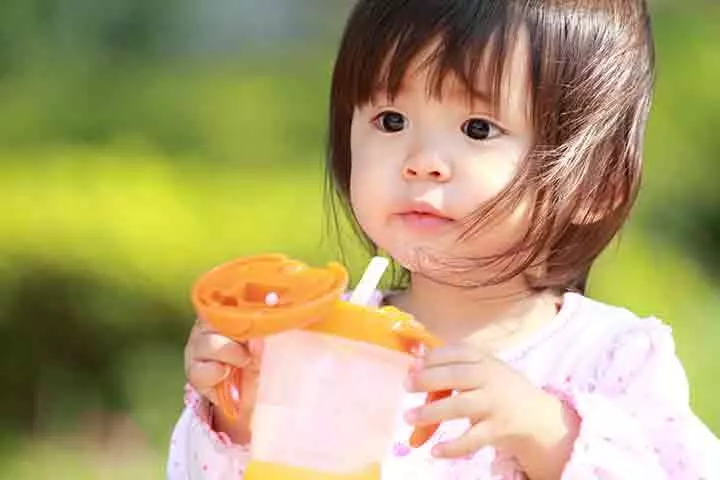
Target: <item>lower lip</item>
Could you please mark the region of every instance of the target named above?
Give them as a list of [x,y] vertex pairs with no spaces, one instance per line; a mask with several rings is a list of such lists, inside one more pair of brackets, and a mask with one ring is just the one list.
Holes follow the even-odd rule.
[[406,213],[397,215],[403,223],[413,228],[426,231],[431,230],[437,230],[448,226],[453,222],[450,219],[426,213]]

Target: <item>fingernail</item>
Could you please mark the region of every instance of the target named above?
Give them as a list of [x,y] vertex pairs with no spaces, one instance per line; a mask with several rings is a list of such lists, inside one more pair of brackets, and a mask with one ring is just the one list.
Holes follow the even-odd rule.
[[230,375],[232,372],[232,368],[226,364],[224,373],[221,379],[221,381],[225,381]]

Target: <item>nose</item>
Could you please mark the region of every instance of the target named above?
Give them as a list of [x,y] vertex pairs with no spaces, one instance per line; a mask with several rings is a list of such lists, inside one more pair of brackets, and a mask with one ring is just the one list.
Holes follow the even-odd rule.
[[449,181],[452,176],[452,170],[449,163],[441,158],[437,152],[425,150],[417,153],[408,157],[402,168],[402,175],[405,180],[419,180],[432,181],[442,183]]

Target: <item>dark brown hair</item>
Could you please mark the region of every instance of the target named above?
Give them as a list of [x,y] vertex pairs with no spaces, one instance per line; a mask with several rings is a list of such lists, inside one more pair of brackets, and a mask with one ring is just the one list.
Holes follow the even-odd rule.
[[[369,249],[377,249],[355,221],[349,203],[351,163],[350,130],[354,109],[369,102],[378,89],[396,96],[411,63],[426,49],[434,48],[427,67],[432,80],[429,91],[439,95],[446,76],[455,75],[471,93],[475,91],[481,60],[485,59],[483,75],[491,80],[491,97],[498,102],[505,59],[518,38],[529,38],[532,114],[536,133],[535,144],[512,183],[491,202],[481,205],[468,223],[465,237],[512,211],[531,191],[535,198],[529,229],[523,239],[500,256],[473,259],[473,264],[498,264],[512,257],[514,268],[487,282],[500,282],[524,273],[532,287],[583,290],[591,264],[621,228],[635,200],[640,181],[642,145],[652,95],[654,71],[654,52],[649,18],[645,0],[360,0],[351,14],[344,33],[333,74],[330,104],[327,176],[334,207],[338,202]],[[337,209],[332,212],[338,226]]]

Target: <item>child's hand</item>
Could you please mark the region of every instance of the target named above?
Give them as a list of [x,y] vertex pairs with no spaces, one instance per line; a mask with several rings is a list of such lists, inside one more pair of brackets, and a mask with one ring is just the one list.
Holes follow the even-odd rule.
[[545,472],[561,469],[567,459],[572,442],[577,435],[579,420],[576,413],[555,397],[535,386],[521,374],[493,356],[469,345],[454,345],[430,350],[408,377],[408,389],[415,392],[431,392],[448,389],[459,392],[454,396],[419,407],[406,413],[406,420],[415,426],[429,425],[455,419],[469,418],[471,428],[459,438],[441,443],[433,447],[433,455],[440,457],[461,457],[473,453],[486,446],[493,446],[518,458],[522,466],[542,474],[537,478],[546,478]]
[[[247,426],[251,417],[257,391],[257,382],[262,344],[258,339],[246,344],[238,343],[214,330],[204,321],[198,320],[192,330],[185,348],[185,371],[189,384],[214,405],[219,406],[219,400],[215,390],[234,370],[242,375],[233,375],[239,379],[238,385],[240,406],[240,418]],[[227,427],[232,423],[223,414],[221,408],[215,408],[216,427],[234,437]]]

